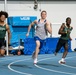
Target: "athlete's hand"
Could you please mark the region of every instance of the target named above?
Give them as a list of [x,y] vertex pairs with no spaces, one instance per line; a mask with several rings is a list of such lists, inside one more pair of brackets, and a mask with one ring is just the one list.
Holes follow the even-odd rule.
[[67,33],[70,33],[70,30],[67,30]]
[[72,38],[70,38],[70,41],[72,41]]
[[27,38],[29,35],[29,33],[27,33],[26,36]]

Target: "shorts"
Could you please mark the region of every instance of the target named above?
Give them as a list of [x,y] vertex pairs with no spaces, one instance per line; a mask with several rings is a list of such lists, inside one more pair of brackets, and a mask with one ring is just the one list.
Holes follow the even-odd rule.
[[36,42],[37,40],[40,41],[40,48],[38,49],[41,49],[45,44],[46,46],[46,39],[43,40],[41,39],[37,36],[35,36],[34,39]]
[[59,40],[59,44],[65,48],[65,46],[68,46],[68,40],[65,40],[60,38]]
[[65,40],[60,38],[57,44],[55,52],[60,52],[58,51],[62,48],[60,47],[64,47],[64,49],[66,45],[68,48],[68,40]]
[[0,38],[0,49],[4,49],[5,45],[5,41],[4,38]]

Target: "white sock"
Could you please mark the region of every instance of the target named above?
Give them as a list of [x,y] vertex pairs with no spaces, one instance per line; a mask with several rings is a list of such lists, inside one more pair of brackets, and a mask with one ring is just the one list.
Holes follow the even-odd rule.
[[66,59],[64,58],[60,59],[63,61]]
[[37,61],[37,58],[33,59]]

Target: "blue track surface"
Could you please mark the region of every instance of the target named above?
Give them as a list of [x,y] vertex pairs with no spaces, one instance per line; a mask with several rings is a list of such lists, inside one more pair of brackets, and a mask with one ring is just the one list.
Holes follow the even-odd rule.
[[55,54],[42,54],[41,56],[41,53],[38,57],[38,64],[36,65],[33,64],[33,59],[32,61],[31,55],[27,56],[26,55],[18,56],[6,56],[1,58],[0,56],[0,75],[76,75],[76,53],[75,52],[72,52],[68,53],[66,60],[66,64],[62,65],[57,62],[61,59],[62,53],[60,53],[56,56],[53,55]]

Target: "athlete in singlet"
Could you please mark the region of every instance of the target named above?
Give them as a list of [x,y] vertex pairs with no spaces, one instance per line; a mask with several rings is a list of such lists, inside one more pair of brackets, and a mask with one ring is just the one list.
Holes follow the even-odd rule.
[[55,49],[55,54],[56,56],[58,52],[61,48],[63,46],[65,51],[64,52],[62,58],[59,62],[60,63],[65,64],[65,57],[67,56],[68,50],[68,41],[71,40],[72,40],[70,36],[71,30],[72,32],[73,27],[70,26],[71,22],[71,18],[69,17],[66,18],[66,23],[67,24],[63,23],[60,28],[58,33],[61,35],[59,40],[57,44],[56,51]]
[[5,46],[4,42],[5,44],[4,40],[5,42],[6,30],[8,33],[8,44],[10,44],[10,30],[8,24],[5,23],[6,18],[8,18],[8,13],[4,11],[0,11],[0,56],[4,56],[5,52],[4,47]]
[[45,40],[47,35],[47,31],[51,34],[52,33],[52,29],[50,23],[46,18],[47,16],[47,12],[45,10],[41,12],[41,18],[38,20],[36,20],[29,25],[27,34],[25,35],[28,36],[30,31],[30,30],[32,26],[36,24],[36,30],[35,34],[34,39],[36,42],[36,47],[35,51],[32,56],[34,60],[34,64],[38,63],[37,62],[37,60],[38,54],[42,45],[42,40],[44,43],[44,39]]

